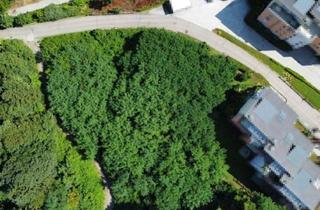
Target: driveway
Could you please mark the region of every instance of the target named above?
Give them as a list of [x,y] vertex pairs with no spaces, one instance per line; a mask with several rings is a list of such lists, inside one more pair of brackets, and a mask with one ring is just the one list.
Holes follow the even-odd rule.
[[77,17],[65,19],[57,21],[31,25],[19,28],[12,28],[0,31],[0,38],[11,38],[22,39],[26,41],[36,41],[45,37],[63,34],[97,29],[124,28],[149,27],[158,28],[164,28],[172,31],[184,33],[201,41],[205,42],[211,47],[237,60],[265,77],[273,87],[273,88],[286,97],[288,105],[298,114],[299,118],[307,127],[311,128],[320,127],[320,113],[303,100],[300,96],[278,77],[278,75],[265,65],[249,54],[240,48],[212,32],[190,22],[171,16],[140,14],[133,15],[120,15],[98,16]]
[[[211,3],[208,3],[204,0],[191,0],[192,4],[191,8],[179,11],[171,15],[191,22],[209,30],[213,30],[215,28],[220,28],[224,30],[277,61],[283,65],[288,67],[304,77],[308,81],[320,90],[320,63],[318,57],[317,59],[312,50],[307,47],[290,52],[286,52],[279,50],[245,24],[244,19],[245,16],[249,10],[249,7],[246,0],[229,0],[223,1],[219,0],[215,0]],[[160,14],[164,15],[163,9],[160,7],[150,11],[151,14]]]

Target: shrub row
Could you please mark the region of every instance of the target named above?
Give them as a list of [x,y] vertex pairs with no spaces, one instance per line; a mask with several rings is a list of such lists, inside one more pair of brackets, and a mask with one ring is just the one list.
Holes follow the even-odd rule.
[[8,8],[7,4],[0,6],[0,29],[3,29],[13,27],[17,27],[33,23],[38,23],[57,20],[69,17],[88,15],[89,13],[89,9],[87,0],[74,0],[69,3],[63,4],[58,5],[52,4],[45,8],[26,13],[13,17],[14,16],[9,16],[6,12]]

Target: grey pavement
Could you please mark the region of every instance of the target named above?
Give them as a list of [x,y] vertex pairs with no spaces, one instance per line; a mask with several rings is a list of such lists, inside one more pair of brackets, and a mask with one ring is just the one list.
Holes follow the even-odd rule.
[[69,2],[71,0],[41,0],[41,1],[34,3],[30,4],[20,7],[12,9],[9,10],[8,13],[10,16],[17,16],[17,15],[25,13],[39,9],[44,8],[51,4],[61,4]]
[[320,127],[320,113],[307,103],[293,90],[283,81],[272,70],[242,49],[215,34],[210,31],[192,23],[172,16],[155,15],[145,14],[136,14],[132,15],[120,15],[98,16],[77,17],[60,20],[55,22],[51,22],[31,25],[19,28],[13,28],[0,31],[0,38],[11,38],[22,39],[30,42],[39,40],[45,37],[63,34],[98,29],[125,28],[147,27],[158,28],[164,28],[169,30],[186,34],[194,38],[207,43],[211,47],[239,61],[256,72],[261,74],[268,80],[272,87],[282,95],[286,97],[288,105],[298,114],[300,120],[309,128]]

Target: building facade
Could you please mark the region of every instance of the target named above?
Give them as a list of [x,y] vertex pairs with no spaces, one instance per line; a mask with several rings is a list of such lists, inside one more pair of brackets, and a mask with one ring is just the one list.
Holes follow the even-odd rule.
[[320,55],[320,0],[272,0],[262,13],[259,15],[258,20],[274,34],[281,40],[285,40],[293,49],[296,49],[308,45],[315,51],[317,55]]
[[249,162],[256,172],[256,176],[260,178],[271,187],[272,187],[292,203],[295,208],[300,209],[320,210],[320,167],[314,163],[309,158],[314,147],[310,140],[305,137],[295,126],[298,116],[286,103],[284,98],[279,95],[270,88],[266,88],[259,91],[249,99],[233,119],[234,124],[245,134],[246,147],[252,152]]

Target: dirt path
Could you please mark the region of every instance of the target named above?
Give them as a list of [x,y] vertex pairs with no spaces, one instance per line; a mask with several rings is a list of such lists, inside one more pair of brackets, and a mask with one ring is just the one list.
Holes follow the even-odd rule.
[[94,161],[94,163],[97,169],[98,170],[103,181],[104,187],[105,185],[104,191],[105,195],[104,204],[104,209],[108,209],[111,205],[112,201],[112,197],[110,191],[107,186],[108,186],[106,178],[98,162]]
[[[104,209],[108,209],[111,206],[112,202],[112,197],[109,189],[108,186],[106,178],[98,162],[94,161],[94,164],[100,175],[104,186]],[[26,45],[31,49],[36,56],[37,57],[41,55],[39,43],[34,41],[25,41]],[[43,72],[43,63],[41,62],[37,62],[37,68],[40,73]]]

